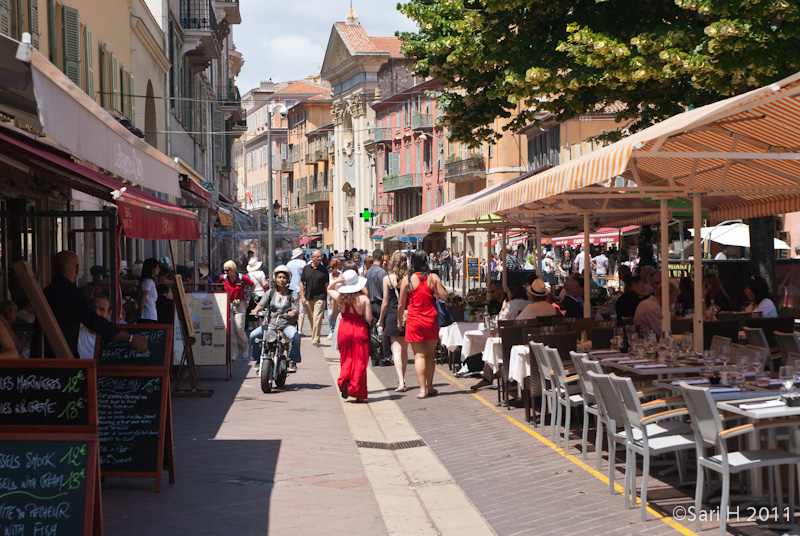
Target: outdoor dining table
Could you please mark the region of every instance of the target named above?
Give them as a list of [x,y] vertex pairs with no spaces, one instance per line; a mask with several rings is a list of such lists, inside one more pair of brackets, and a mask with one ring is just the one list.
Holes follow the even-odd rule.
[[461,355],[461,360],[465,361],[467,357],[482,351],[491,335],[490,330],[482,330],[476,329],[464,332],[463,337],[463,341]]
[[748,382],[744,388],[737,388],[719,385],[710,385],[707,379],[696,377],[685,377],[673,379],[661,379],[653,381],[654,386],[670,390],[676,394],[680,394],[680,382],[685,382],[690,385],[708,387],[714,400],[718,402],[726,401],[761,399],[774,398],[777,393],[774,389],[760,387]]
[[499,368],[503,361],[502,345],[502,341],[500,337],[488,337],[483,348],[482,360],[492,368],[493,374],[498,374]]
[[442,344],[450,351],[454,351],[463,345],[465,333],[469,331],[478,330],[480,323],[476,322],[457,322],[448,326],[440,328],[439,335]]
[[509,378],[518,382],[518,385],[523,385],[526,378],[530,377],[531,373],[529,355],[530,357],[530,347],[523,345],[516,345],[512,347],[510,354],[509,371]]
[[631,375],[646,376],[665,376],[681,374],[695,374],[700,372],[705,366],[701,363],[693,363],[683,362],[672,366],[649,359],[640,359],[623,353],[601,352],[590,352],[589,356],[599,360],[602,367],[614,369]]

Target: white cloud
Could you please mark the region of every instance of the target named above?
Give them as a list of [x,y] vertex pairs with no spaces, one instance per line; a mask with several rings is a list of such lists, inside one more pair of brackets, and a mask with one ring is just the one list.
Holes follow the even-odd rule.
[[[245,64],[237,80],[237,85],[243,94],[258,85],[261,80],[285,81],[299,79],[319,73],[333,24],[338,21],[344,21],[349,5],[348,1],[322,0],[240,0],[242,24],[233,27],[234,41],[238,50],[243,54]],[[416,29],[415,24],[396,10],[397,0],[354,0],[354,7],[367,33],[373,36],[391,36],[397,31],[412,31]]]

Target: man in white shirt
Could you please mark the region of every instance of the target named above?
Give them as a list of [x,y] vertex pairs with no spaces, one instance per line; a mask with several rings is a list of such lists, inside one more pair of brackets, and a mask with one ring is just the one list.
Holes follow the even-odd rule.
[[[94,359],[95,353],[95,348],[97,340],[97,335],[81,324],[79,333],[78,346],[79,359]],[[110,303],[109,299],[103,296],[96,296],[92,301],[92,305],[98,315],[110,321],[112,315]]]
[[608,275],[608,269],[609,259],[601,249],[600,253],[592,259],[592,265],[594,269],[595,277],[595,281],[598,286],[603,286],[604,281],[601,277]]
[[574,263],[574,273],[582,274],[585,267],[586,263],[587,250],[584,248],[581,252],[577,254]]
[[[641,333],[645,333],[650,330],[660,336],[662,332],[662,304],[661,300],[662,288],[660,284],[654,294],[640,303],[637,307],[634,317],[634,323]],[[677,286],[673,283],[669,283],[669,295],[670,305],[676,302],[679,292]]]
[[[300,287],[301,273],[306,264],[304,257],[304,251],[300,248],[295,248],[292,253],[292,259],[286,264],[291,273],[291,277],[289,285],[289,290],[295,292],[300,292]],[[301,301],[297,327],[298,332],[303,336],[303,327],[305,315],[305,308]]]
[[727,260],[728,247],[724,246],[721,251],[717,253],[714,259],[715,260]]

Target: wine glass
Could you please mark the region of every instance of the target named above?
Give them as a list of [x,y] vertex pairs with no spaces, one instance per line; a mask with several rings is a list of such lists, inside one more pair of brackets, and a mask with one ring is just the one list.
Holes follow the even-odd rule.
[[794,374],[795,372],[793,366],[781,366],[779,372],[779,376],[781,383],[782,387],[781,392],[790,393],[794,393]]
[[730,352],[728,346],[723,346],[718,349],[718,357],[722,362],[726,368],[730,360]]
[[750,351],[750,361],[751,365],[754,370],[756,377],[760,376],[760,371],[763,364],[763,356],[761,351],[755,349]]
[[692,333],[688,332],[685,332],[683,338],[681,342],[684,352],[688,354],[691,350],[693,341],[692,340]]
[[639,345],[639,338],[637,332],[628,333],[628,341],[630,353],[637,354],[637,349]]

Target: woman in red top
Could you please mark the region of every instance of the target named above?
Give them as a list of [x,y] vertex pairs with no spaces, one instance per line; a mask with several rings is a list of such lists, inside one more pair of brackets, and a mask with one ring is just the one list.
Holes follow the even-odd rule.
[[253,282],[248,276],[238,274],[236,262],[229,260],[224,263],[225,275],[220,277],[228,296],[231,308],[230,317],[233,322],[231,332],[233,336],[231,352],[232,360],[250,361],[250,354],[249,341],[245,331],[246,308],[247,304],[246,294],[250,292],[254,286]]
[[433,385],[435,349],[439,334],[439,328],[437,314],[434,304],[436,297],[446,300],[447,294],[438,276],[429,272],[428,257],[424,250],[415,250],[411,257],[411,271],[408,276],[402,280],[398,308],[398,329],[401,329],[407,302],[408,302],[408,312],[405,327],[405,339],[411,344],[414,355],[415,371],[420,387],[420,393],[416,398],[425,398],[438,394]]

